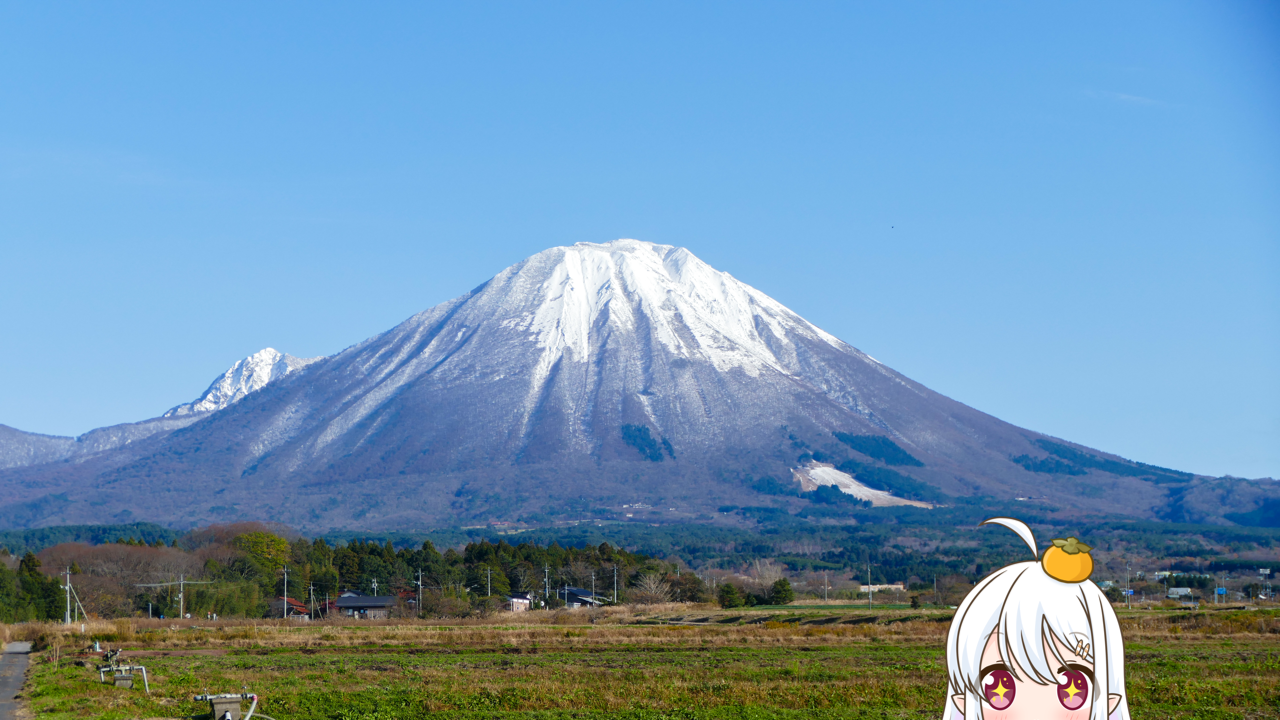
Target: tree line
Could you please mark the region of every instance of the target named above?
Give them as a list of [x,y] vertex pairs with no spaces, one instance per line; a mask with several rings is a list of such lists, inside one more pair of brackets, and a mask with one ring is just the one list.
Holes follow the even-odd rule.
[[712,601],[711,593],[699,577],[668,562],[603,543],[578,547],[482,541],[440,551],[429,539],[414,548],[357,539],[334,545],[322,538],[307,539],[283,528],[253,523],[203,528],[172,539],[125,537],[99,544],[67,542],[18,558],[0,554],[0,598],[0,621],[61,619],[65,610],[62,572],[69,572],[77,611],[98,617],[176,617],[181,612],[193,617],[260,617],[268,614],[271,602],[286,595],[318,609],[345,591],[404,598],[403,612],[422,615],[461,615],[495,609],[505,595],[527,592],[538,608],[563,605],[563,587],[592,591],[605,602]]

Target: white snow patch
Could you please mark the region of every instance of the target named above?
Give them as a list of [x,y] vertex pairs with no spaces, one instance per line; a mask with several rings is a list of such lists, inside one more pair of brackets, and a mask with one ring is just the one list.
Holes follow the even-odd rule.
[[823,463],[810,463],[804,467],[793,469],[793,476],[801,485],[803,491],[813,491],[819,486],[832,486],[845,493],[853,496],[860,500],[869,501],[875,506],[897,506],[906,505],[927,508],[933,508],[931,504],[897,497],[886,491],[869,488],[848,474],[836,469],[831,465]]

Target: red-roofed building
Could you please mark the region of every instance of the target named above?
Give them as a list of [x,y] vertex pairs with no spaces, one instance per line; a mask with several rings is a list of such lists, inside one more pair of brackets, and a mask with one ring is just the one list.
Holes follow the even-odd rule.
[[[310,619],[309,610],[305,604],[293,598],[288,598],[288,617],[302,619]],[[284,597],[279,597],[268,604],[270,608],[268,617],[280,618],[284,616],[283,614],[285,602]]]

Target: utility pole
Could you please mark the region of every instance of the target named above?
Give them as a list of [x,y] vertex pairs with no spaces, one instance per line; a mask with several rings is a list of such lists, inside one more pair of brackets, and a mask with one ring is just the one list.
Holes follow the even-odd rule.
[[179,615],[180,619],[185,617],[185,584],[211,584],[211,581],[186,581],[185,576],[180,574],[180,581],[173,582],[149,584],[138,584],[137,587],[171,587],[176,584],[179,588],[179,596],[180,610]]
[[487,566],[486,568],[487,572],[487,593],[486,597],[492,597],[492,568]]
[[288,591],[288,570],[286,565],[282,568],[284,573],[283,602],[282,617],[287,619],[288,615],[287,593]]
[[593,571],[591,574],[591,589],[593,603],[595,600],[596,591],[595,588],[595,574]]
[[617,602],[617,567],[616,563],[613,567],[613,602],[616,606]]
[[377,596],[377,591],[378,583],[375,577],[372,581],[372,585],[374,596]]
[[872,607],[872,601],[873,591],[871,587],[871,578],[869,558],[869,552],[868,554],[867,570],[868,586],[868,605],[869,611]]
[[828,571],[824,570],[824,603],[828,601],[828,585],[827,572]]
[[70,569],[68,566],[65,572],[66,581],[64,586],[66,606],[65,607],[64,624],[71,625],[71,592]]
[[422,607],[422,589],[423,584],[422,579],[422,572],[419,568],[418,573],[417,587],[418,585],[417,612],[420,616],[423,612]]
[[308,588],[309,594],[309,604],[308,608],[309,612],[308,618],[313,621],[314,617],[314,608],[315,604],[314,599],[314,583],[310,583]]
[[544,563],[544,603],[548,603],[549,599],[549,565]]

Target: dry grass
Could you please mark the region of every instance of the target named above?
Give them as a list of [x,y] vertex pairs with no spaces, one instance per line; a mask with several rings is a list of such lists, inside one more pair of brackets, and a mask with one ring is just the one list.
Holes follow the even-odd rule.
[[[281,621],[174,622],[141,620],[86,623],[85,632],[52,623],[4,627],[7,639],[29,639],[41,644],[28,693],[32,709],[55,718],[177,717],[201,711],[189,698],[202,690],[237,692],[242,685],[264,696],[264,711],[279,720],[310,718],[353,720],[429,717],[665,718],[882,717],[937,718],[944,680],[942,651],[949,615],[929,612],[823,613],[798,608],[788,612],[729,612],[687,606],[502,614],[482,620],[288,623]],[[1130,695],[1137,720],[1146,717],[1276,717],[1280,699],[1280,619],[1273,613],[1122,613],[1130,658]],[[101,685],[92,670],[71,664],[95,635],[104,646],[132,649],[153,675],[153,697]],[[1188,696],[1200,703],[1184,713]]]

